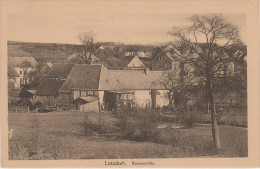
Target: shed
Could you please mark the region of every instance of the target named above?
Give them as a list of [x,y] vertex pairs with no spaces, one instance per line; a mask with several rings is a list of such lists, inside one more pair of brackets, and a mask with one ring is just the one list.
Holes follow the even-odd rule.
[[85,96],[87,97],[82,97],[78,98],[72,102],[74,103],[72,104],[75,104],[77,108],[78,109],[82,112],[86,112],[91,111],[99,112],[99,108],[98,97],[92,96]]

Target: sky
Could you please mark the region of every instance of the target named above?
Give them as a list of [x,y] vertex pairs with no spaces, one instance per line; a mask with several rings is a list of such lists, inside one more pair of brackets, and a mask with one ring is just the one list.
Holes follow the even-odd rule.
[[[95,34],[96,41],[105,41],[120,42],[132,44],[157,44],[167,42],[171,40],[169,33],[172,26],[180,26],[189,24],[188,17],[195,13],[185,13],[172,10],[175,8],[169,8],[169,6],[174,4],[161,3],[154,3],[154,1],[142,1],[142,3],[135,1],[76,1],[72,4],[71,1],[35,1],[29,0],[18,3],[10,1],[7,7],[8,15],[8,40],[16,41],[35,42],[69,43],[74,44],[80,43],[78,37],[80,33],[84,32],[93,31]],[[227,20],[239,27],[242,41],[246,41],[245,37],[246,31],[246,15],[242,14],[233,14],[224,14]]]

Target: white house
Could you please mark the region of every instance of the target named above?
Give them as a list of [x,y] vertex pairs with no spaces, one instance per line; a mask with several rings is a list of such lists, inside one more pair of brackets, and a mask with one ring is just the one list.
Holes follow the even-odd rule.
[[26,84],[30,83],[30,79],[27,76],[29,73],[30,72],[36,67],[38,63],[35,59],[34,57],[8,57],[8,66],[13,68],[19,76],[20,78],[20,84]]
[[128,51],[126,52],[125,52],[124,56],[136,56],[144,58],[149,58],[150,57],[152,53],[148,51],[140,51],[136,52]]
[[[163,76],[163,72],[157,71],[138,70],[108,70],[104,65],[97,65],[75,64],[67,75],[64,80],[50,79],[45,79],[41,84],[37,90],[36,95],[48,96],[48,91],[56,91],[51,93],[50,92],[51,103],[57,103],[62,104],[62,102],[70,103],[74,103],[80,111],[92,111],[96,110],[100,111],[105,110],[111,110],[116,109],[119,104],[139,107],[142,108],[154,107],[152,108],[167,106],[168,104],[168,100],[166,96],[167,90],[165,90],[163,85],[156,83]],[[57,72],[50,70],[48,77],[52,74],[57,75]],[[51,68],[55,70],[55,65]]]
[[11,83],[15,89],[20,89],[20,75],[15,71],[13,67],[8,66],[8,82],[12,82]]

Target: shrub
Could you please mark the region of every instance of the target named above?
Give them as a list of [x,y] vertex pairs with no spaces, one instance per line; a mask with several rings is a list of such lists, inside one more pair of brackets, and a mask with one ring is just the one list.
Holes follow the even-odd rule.
[[128,139],[134,139],[134,135],[135,135],[137,128],[136,130],[135,120],[128,115],[126,114],[125,114],[119,118],[118,119],[116,123],[117,128],[118,127],[122,137]]
[[112,126],[106,122],[105,121],[102,116],[100,116],[98,122],[95,122],[88,118],[87,114],[85,117],[84,126],[84,131],[86,136],[92,136],[98,134],[111,134],[113,131],[114,130]]
[[184,126],[184,128],[192,128],[195,121],[194,117],[192,113],[193,112],[187,112],[184,110],[180,110],[177,114],[177,122],[178,120],[180,124]]

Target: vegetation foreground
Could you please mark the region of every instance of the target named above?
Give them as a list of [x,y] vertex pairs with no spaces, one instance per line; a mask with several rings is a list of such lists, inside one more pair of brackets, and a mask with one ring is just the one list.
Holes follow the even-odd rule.
[[[142,129],[139,133],[144,133],[153,139],[145,139],[135,136],[129,137],[129,132],[123,136],[119,129],[118,117],[111,113],[89,113],[70,111],[62,112],[38,113],[10,113],[8,118],[9,130],[13,128],[13,134],[11,139],[9,139],[9,159],[13,160],[36,159],[34,160],[61,159],[105,159],[128,158],[167,158],[190,157],[248,157],[247,128],[236,127],[224,125],[219,125],[220,134],[220,138],[222,149],[217,154],[214,150],[214,146],[212,141],[211,124],[195,124],[193,128],[186,129],[160,128],[156,129],[157,133],[149,134]],[[126,127],[131,128],[131,126]]]

